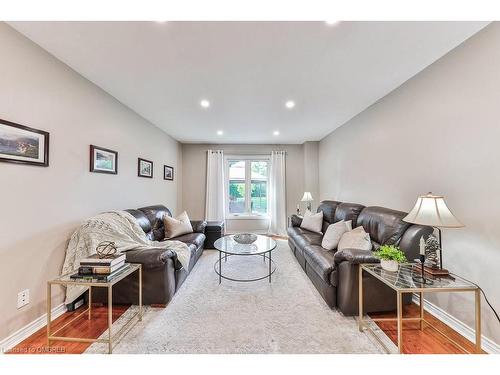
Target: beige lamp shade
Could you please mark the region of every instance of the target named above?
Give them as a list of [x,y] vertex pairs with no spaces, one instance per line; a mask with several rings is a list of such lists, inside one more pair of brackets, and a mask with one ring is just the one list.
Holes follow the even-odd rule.
[[435,227],[450,228],[456,228],[464,226],[450,211],[445,202],[443,196],[433,195],[431,192],[426,195],[419,196],[414,207],[403,220],[403,221],[415,224],[426,225]]
[[301,201],[306,202],[313,201],[313,198],[310,192],[304,192],[304,194],[301,200]]

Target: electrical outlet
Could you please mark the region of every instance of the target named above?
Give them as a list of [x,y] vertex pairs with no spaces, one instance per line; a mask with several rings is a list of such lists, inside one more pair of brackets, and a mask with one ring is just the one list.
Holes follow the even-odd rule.
[[18,309],[28,304],[29,304],[29,288],[18,293],[17,303],[17,307]]

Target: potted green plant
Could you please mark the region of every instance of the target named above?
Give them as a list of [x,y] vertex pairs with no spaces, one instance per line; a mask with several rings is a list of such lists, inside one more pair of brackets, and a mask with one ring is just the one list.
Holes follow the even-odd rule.
[[387,271],[396,272],[399,267],[399,263],[403,263],[406,262],[406,257],[404,253],[401,249],[396,246],[392,245],[383,245],[373,254],[380,259],[382,268]]

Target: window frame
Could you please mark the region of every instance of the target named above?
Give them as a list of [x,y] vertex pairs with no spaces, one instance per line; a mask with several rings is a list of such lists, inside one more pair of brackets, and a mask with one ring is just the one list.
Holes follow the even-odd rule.
[[[269,181],[271,160],[269,155],[264,154],[260,155],[241,155],[233,154],[224,156],[225,170],[225,177],[226,207],[226,219],[264,219],[269,218]],[[266,193],[267,209],[267,213],[251,213],[251,161],[263,161],[267,162],[267,189]],[[245,213],[231,213],[229,210],[229,203],[230,199],[229,190],[229,183],[230,179],[229,172],[229,161],[245,161]]]

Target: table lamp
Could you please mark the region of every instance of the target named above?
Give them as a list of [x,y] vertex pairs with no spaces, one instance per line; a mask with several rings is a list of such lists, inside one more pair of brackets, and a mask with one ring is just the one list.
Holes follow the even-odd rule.
[[304,192],[304,194],[301,200],[303,202],[307,202],[307,210],[311,211],[311,203],[313,200],[313,198],[310,192]]
[[438,231],[439,237],[439,252],[440,268],[443,269],[442,254],[442,243],[441,228],[458,228],[464,226],[450,211],[446,204],[443,196],[435,195],[430,192],[429,193],[418,197],[414,207],[402,220],[409,223],[435,227]]

